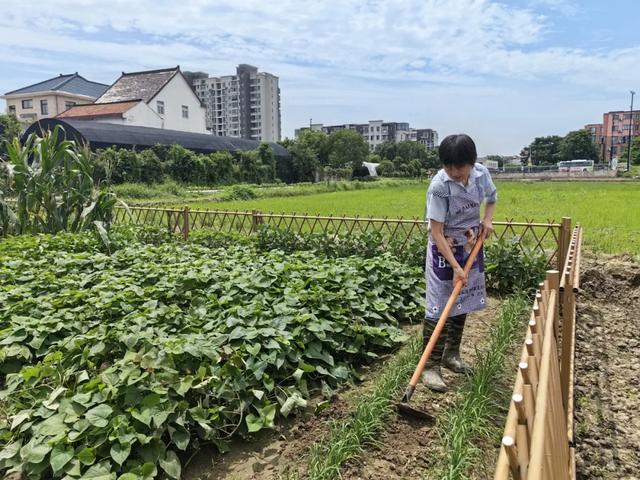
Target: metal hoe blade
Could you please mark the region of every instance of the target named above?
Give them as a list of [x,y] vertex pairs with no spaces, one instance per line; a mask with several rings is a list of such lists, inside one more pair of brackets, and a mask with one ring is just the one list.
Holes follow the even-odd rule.
[[433,416],[421,410],[415,408],[411,406],[405,402],[400,402],[395,405],[401,414],[423,420],[433,420]]

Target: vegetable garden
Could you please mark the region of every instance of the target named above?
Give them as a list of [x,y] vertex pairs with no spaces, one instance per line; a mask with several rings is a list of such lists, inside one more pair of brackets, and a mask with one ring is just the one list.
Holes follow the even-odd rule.
[[[473,376],[448,378],[454,389],[442,397],[420,389],[415,402],[428,404],[439,417],[435,425],[424,426],[398,419],[391,408],[422,350],[419,328],[423,312],[424,225],[419,221],[261,214],[257,212],[205,212],[169,209],[115,208],[114,195],[97,192],[89,174],[91,153],[47,138],[13,146],[12,158],[22,186],[14,204],[0,197],[0,367],[0,472],[9,478],[123,480],[162,478],[330,479],[335,478],[487,478],[494,467],[513,380],[510,366],[519,358],[513,344],[525,334],[525,313],[545,269],[564,262],[567,225],[504,222],[486,250],[487,282],[492,291],[489,310],[477,315],[464,343],[465,355],[476,357]],[[246,461],[252,449],[263,445],[258,461]],[[9,178],[3,188],[7,193],[19,183]],[[244,469],[226,465],[225,457],[244,465]],[[59,190],[73,192],[60,201]]]

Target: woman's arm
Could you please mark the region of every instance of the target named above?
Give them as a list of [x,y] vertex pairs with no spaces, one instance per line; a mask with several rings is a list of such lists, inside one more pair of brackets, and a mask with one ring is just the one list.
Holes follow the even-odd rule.
[[454,276],[453,281],[454,285],[458,280],[462,280],[464,286],[467,281],[467,276],[462,268],[457,261],[449,244],[444,235],[444,223],[430,219],[431,229],[431,233],[439,252],[442,254],[452,267],[454,272]]
[[495,212],[496,204],[495,202],[491,203],[487,203],[485,207],[485,212],[484,217],[481,223],[482,230],[487,232],[485,238],[489,238],[494,231],[493,223],[493,217]]

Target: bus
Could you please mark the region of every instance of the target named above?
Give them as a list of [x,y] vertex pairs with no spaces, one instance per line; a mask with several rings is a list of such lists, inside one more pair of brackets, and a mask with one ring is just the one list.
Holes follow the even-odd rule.
[[575,159],[577,160],[563,161],[557,163],[559,173],[560,172],[592,172],[594,168],[594,160]]

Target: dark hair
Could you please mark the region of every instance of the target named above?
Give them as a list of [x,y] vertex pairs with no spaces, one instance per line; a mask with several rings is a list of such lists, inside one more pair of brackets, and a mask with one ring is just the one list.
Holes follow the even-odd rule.
[[466,165],[474,165],[477,158],[477,153],[474,141],[467,134],[456,134],[448,136],[441,141],[439,148],[439,156],[443,165],[460,167]]

